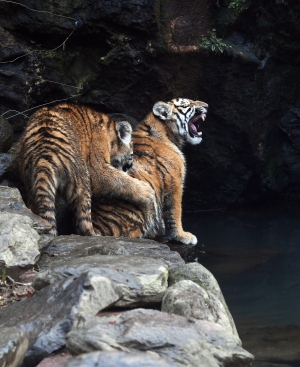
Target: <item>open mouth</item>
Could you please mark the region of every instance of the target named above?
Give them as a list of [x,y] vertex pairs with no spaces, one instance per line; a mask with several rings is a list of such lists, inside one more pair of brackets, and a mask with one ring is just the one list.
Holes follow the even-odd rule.
[[194,116],[188,123],[189,132],[191,137],[201,137],[203,132],[199,131],[200,127],[200,120],[205,121],[206,116],[206,112],[200,112],[199,110],[199,113],[194,115]]

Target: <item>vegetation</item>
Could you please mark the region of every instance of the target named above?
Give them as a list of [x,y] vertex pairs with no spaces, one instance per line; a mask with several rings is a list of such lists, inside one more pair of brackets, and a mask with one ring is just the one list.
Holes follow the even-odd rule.
[[217,37],[216,33],[216,29],[212,29],[211,33],[210,33],[209,37],[204,37],[202,38],[202,42],[200,45],[200,47],[207,49],[209,49],[214,52],[216,53],[221,52],[219,53],[223,53],[227,46],[226,43],[223,42],[222,39]]
[[229,3],[228,8],[233,9],[233,10],[236,15],[243,11],[245,8],[245,6],[246,0],[234,0]]

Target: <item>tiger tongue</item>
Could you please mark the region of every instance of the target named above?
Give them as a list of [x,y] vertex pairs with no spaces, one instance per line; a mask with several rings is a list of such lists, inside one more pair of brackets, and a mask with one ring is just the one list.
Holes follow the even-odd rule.
[[196,135],[198,132],[196,126],[194,124],[190,124],[190,126],[194,133],[195,131]]
[[195,125],[191,124],[190,123],[191,130],[192,128],[192,134],[193,132],[194,136],[198,136],[198,137],[202,136],[202,132],[198,132],[198,131]]

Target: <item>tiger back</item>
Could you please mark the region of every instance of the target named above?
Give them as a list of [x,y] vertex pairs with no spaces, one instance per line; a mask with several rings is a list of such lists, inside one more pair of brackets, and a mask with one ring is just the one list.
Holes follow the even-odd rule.
[[17,151],[17,162],[21,177],[25,184],[28,198],[27,205],[36,214],[49,221],[52,225],[52,233],[56,235],[55,201],[59,193],[73,210],[75,216],[77,233],[84,235],[95,235],[91,219],[91,196],[100,197],[105,195],[118,198],[125,197],[140,207],[144,213],[149,213],[149,203],[153,200],[154,194],[149,185],[134,179],[120,169],[125,165],[132,166],[132,159],[131,126],[127,121],[116,122],[105,114],[95,111],[88,107],[65,104],[60,104],[54,107],[46,107],[39,110],[32,115],[18,144]]
[[127,172],[133,177],[148,183],[155,189],[156,199],[160,215],[157,222],[154,218],[149,226],[145,221],[142,211],[137,207],[125,201],[113,200],[108,201],[104,198],[92,201],[92,219],[96,234],[122,236],[134,238],[139,237],[153,238],[164,235],[170,240],[174,240],[186,244],[197,244],[197,238],[192,234],[183,230],[182,225],[182,199],[183,187],[186,171],[185,159],[181,150],[185,143],[196,145],[202,141],[202,134],[199,130],[201,121],[205,120],[208,107],[204,102],[178,98],[167,103],[157,102],[153,108],[153,112],[148,115],[142,123],[138,125],[133,133],[134,167]]

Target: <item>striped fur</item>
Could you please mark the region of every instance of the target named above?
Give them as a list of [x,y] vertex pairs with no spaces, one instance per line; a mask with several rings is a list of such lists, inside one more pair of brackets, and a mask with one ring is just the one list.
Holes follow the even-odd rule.
[[170,240],[174,240],[186,244],[197,244],[197,238],[192,234],[183,230],[181,217],[182,213],[182,195],[186,169],[184,156],[181,151],[184,143],[199,144],[203,138],[199,128],[199,121],[205,119],[208,107],[205,102],[183,99],[174,99],[168,103],[158,102],[154,105],[153,110],[133,133],[134,159],[134,167],[127,172],[133,177],[143,181],[149,183],[156,193],[156,201],[160,215],[157,222],[154,218],[150,224],[146,223],[142,211],[137,207],[127,202],[114,199],[109,201],[104,198],[100,200],[92,200],[92,219],[95,232],[104,235],[124,236],[133,238],[138,237],[153,238],[164,235]]
[[132,130],[130,125],[127,121],[116,122],[105,114],[94,111],[88,107],[65,104],[61,104],[54,107],[41,109],[32,115],[18,144],[17,152],[19,171],[27,189],[28,207],[36,214],[49,221],[52,225],[52,233],[56,235],[55,201],[59,193],[73,209],[76,221],[76,232],[82,235],[95,235],[91,219],[91,196],[99,197],[104,196],[128,200],[141,208],[144,215],[153,214],[149,205],[154,200],[154,193],[148,184],[138,181],[121,171],[122,167],[130,168],[132,164],[132,149],[131,136]]

